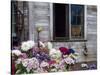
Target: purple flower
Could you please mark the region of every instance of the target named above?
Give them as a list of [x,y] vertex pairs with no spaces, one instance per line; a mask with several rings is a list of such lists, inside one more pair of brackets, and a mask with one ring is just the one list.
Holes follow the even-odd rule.
[[90,64],[90,69],[96,69],[98,67],[94,64],[92,64],[91,66]]
[[40,62],[46,60],[44,61],[49,61],[50,59],[49,55],[44,53],[38,53],[34,54],[34,58],[35,56],[39,61]]
[[68,57],[64,59],[65,63],[70,65],[75,63],[75,62],[72,58]]

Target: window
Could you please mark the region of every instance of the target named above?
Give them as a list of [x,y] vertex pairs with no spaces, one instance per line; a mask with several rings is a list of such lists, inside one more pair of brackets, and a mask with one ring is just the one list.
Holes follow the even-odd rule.
[[79,39],[84,38],[84,6],[82,5],[71,5],[71,38],[75,39]]
[[79,5],[71,4],[73,5],[64,4],[54,3],[53,6],[53,40],[58,40],[56,41],[61,40],[68,40],[75,39],[73,40],[80,39],[84,39],[84,6],[83,5]]

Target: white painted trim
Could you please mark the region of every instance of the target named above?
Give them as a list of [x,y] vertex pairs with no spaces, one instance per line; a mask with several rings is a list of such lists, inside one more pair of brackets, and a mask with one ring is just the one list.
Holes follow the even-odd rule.
[[84,39],[87,40],[87,5],[84,5]]
[[53,3],[50,3],[50,40],[53,40]]

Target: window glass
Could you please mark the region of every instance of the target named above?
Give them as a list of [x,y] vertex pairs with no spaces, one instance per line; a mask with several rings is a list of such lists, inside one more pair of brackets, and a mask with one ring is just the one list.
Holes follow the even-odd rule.
[[84,37],[84,6],[82,5],[73,5],[72,3],[71,8],[71,38],[74,39],[80,39]]

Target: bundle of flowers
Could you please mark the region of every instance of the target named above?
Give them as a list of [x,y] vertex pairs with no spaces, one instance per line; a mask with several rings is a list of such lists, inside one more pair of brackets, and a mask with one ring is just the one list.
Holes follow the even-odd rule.
[[26,59],[22,59],[24,60],[18,59],[16,62],[16,71],[17,69],[16,73],[34,73],[34,70],[38,68],[39,67],[39,63],[38,59],[34,58],[28,58]]
[[62,54],[62,58],[70,58],[74,60],[74,61],[77,60],[79,54],[73,49],[71,48],[69,49],[64,47],[60,47],[59,49]]
[[21,50],[12,50],[12,62],[14,63],[12,67],[14,66],[13,70],[12,71],[16,74],[22,74],[26,73],[24,74],[31,73],[42,73],[47,72],[45,73],[50,72],[67,71],[69,68],[69,66],[75,64],[75,63],[77,59],[78,54],[74,51],[76,50],[71,49],[68,49],[64,47],[61,47],[58,49],[53,48],[53,46],[51,42],[48,42],[44,44],[43,42],[38,42],[40,43],[40,47],[37,46],[34,41],[25,41],[27,42],[22,42],[20,49]]
[[31,47],[32,49],[35,44],[34,41],[24,41],[26,42],[22,42],[21,49],[23,51],[27,51],[31,49]]

